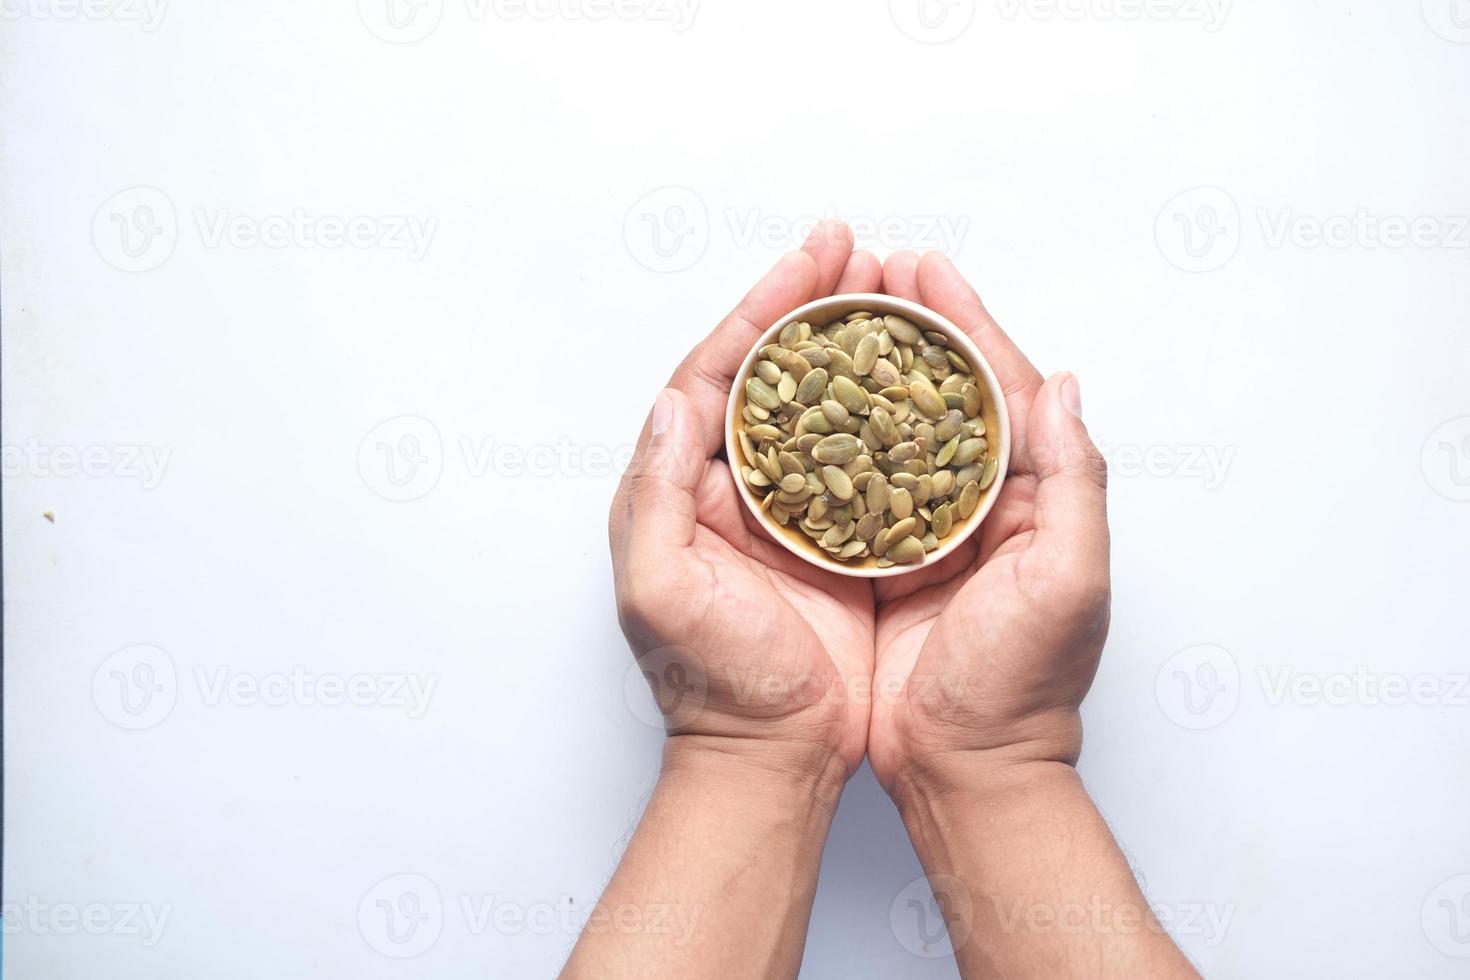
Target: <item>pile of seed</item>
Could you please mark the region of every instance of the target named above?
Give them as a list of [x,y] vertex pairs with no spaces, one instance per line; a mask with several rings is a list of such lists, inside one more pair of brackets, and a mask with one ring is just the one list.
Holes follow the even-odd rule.
[[855,312],[818,330],[804,321],[784,325],[776,342],[761,348],[751,377],[744,381],[745,404],[738,427],[741,477],[780,525],[797,527],[826,554],[846,564],[875,556],[878,567],[922,562],[960,522],[970,517],[997,474],[998,453],[992,453],[982,416],[982,393],[971,366],[939,332],[925,332],[901,316]]

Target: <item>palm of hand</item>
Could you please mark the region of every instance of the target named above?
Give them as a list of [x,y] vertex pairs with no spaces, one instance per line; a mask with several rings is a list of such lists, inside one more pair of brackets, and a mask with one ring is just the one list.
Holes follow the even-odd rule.
[[685,619],[692,650],[713,651],[702,665],[707,686],[707,713],[692,723],[695,730],[734,735],[754,734],[756,725],[768,737],[773,722],[790,728],[781,735],[829,745],[853,771],[863,758],[869,720],[865,697],[854,696],[872,674],[874,641],[873,592],[866,581],[844,578],[805,564],[748,527],[726,464],[712,460],[698,493],[698,515],[693,550],[702,580],[693,584]]

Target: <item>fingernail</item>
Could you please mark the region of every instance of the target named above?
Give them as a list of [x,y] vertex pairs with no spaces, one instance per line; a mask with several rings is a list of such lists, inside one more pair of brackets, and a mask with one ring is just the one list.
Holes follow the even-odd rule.
[[672,419],[673,409],[672,401],[667,389],[660,391],[656,399],[651,418],[651,435],[656,437],[666,432]]
[[1063,407],[1074,416],[1080,419],[1082,412],[1080,387],[1075,376],[1068,373],[1062,382],[1060,390],[1060,397]]

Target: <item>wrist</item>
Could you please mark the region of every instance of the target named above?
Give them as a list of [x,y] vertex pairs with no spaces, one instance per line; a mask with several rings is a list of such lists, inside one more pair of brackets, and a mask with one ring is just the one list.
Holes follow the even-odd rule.
[[1004,809],[1034,794],[1040,789],[1065,783],[1081,785],[1071,760],[1048,757],[1023,744],[1000,749],[964,750],[930,753],[913,760],[895,775],[890,793],[905,822],[918,813],[942,809],[982,807],[989,810]]
[[691,734],[670,735],[665,742],[660,781],[699,787],[714,795],[734,795],[754,801],[769,801],[779,806],[829,815],[834,812],[850,773],[841,758],[830,749],[816,744]]

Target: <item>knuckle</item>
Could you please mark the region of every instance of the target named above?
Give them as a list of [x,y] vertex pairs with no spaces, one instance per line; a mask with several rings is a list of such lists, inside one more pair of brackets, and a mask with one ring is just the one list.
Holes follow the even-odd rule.
[[1058,470],[1080,477],[1101,489],[1106,490],[1108,483],[1108,462],[1099,449],[1090,442],[1080,444],[1070,445],[1061,451],[1057,464]]

